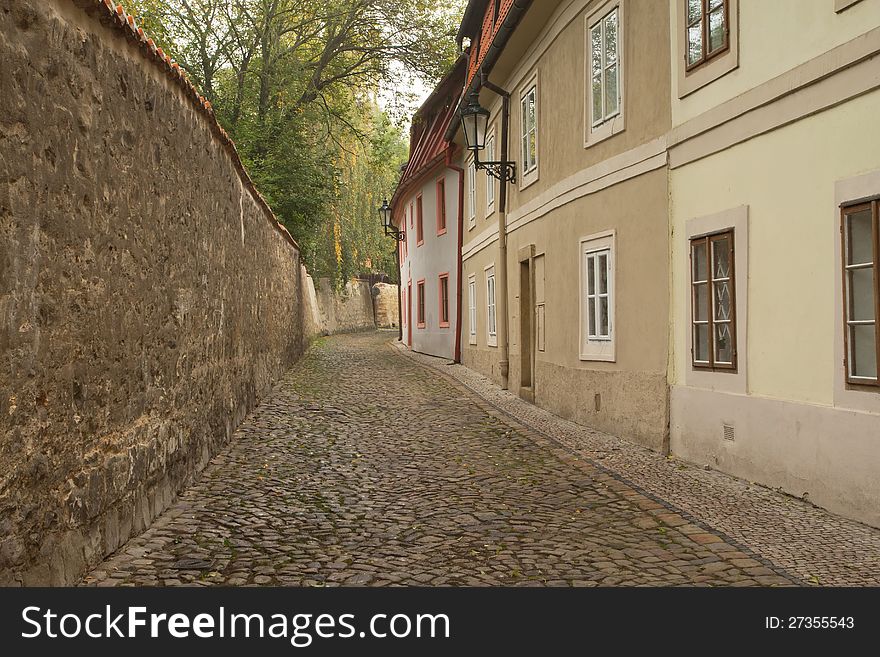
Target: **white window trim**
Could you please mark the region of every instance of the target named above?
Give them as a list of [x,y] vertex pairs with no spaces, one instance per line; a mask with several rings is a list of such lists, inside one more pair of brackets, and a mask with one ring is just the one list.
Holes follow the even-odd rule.
[[[580,361],[596,361],[615,362],[616,358],[616,275],[616,231],[612,229],[583,237],[579,241],[578,259],[579,263],[579,321]],[[609,339],[591,339],[588,335],[588,319],[586,307],[587,283],[587,273],[585,269],[586,257],[588,253],[609,250],[608,301]]]
[[[496,179],[492,177],[487,170],[485,174],[486,182],[486,217],[491,216],[495,211],[495,201],[497,197]],[[497,154],[496,132],[494,126],[487,132],[486,141],[485,157],[487,161],[496,161]],[[490,201],[489,189],[493,192],[491,200]],[[489,147],[491,141],[492,148]]]
[[[493,263],[485,267],[485,275],[487,295],[487,320],[486,324],[487,332],[487,345],[493,347],[497,347],[497,326],[498,322],[497,313],[497,279],[495,275],[495,265]],[[495,332],[491,332],[490,313],[490,308],[494,308]],[[490,278],[493,282],[492,289],[492,294],[489,293],[489,284]]]
[[476,225],[476,173],[473,156],[469,156],[465,162],[466,190],[466,206],[468,221],[468,230],[472,230]]
[[[528,187],[539,179],[540,159],[540,118],[541,114],[540,99],[540,88],[537,71],[535,71],[520,88],[518,96],[518,110],[520,121],[520,127],[517,146],[518,173],[520,179],[518,187],[522,190]],[[522,110],[522,101],[534,86],[535,93],[535,166],[530,171],[526,171],[525,164],[523,160],[522,145],[525,127],[524,118]]]
[[469,344],[476,345],[477,341],[477,311],[476,298],[477,294],[476,279],[476,274],[470,274],[468,278],[468,301],[469,323]]
[[[584,147],[586,148],[624,131],[625,127],[625,99],[626,95],[625,72],[626,63],[625,14],[626,0],[608,0],[585,17],[585,124]],[[592,113],[592,73],[591,62],[592,48],[590,34],[591,28],[616,8],[618,12],[618,76],[619,104],[618,113],[597,126],[593,126]]]

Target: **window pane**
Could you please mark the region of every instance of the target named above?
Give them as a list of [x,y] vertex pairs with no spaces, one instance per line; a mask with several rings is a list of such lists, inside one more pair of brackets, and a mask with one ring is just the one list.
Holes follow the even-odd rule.
[[528,124],[530,131],[536,124],[536,91],[534,87],[528,94],[528,107],[529,105],[528,117],[529,121]]
[[707,249],[705,240],[693,244],[692,251],[693,270],[692,279],[693,282],[707,281]]
[[849,271],[849,295],[850,311],[849,320],[875,320],[873,268],[863,268]]
[[702,55],[702,23],[699,23],[692,27],[688,28],[687,32],[688,46],[688,64],[692,64],[700,60]]
[[731,319],[731,306],[730,283],[726,282],[713,283],[714,291],[714,319],[719,320],[726,320]]
[[530,157],[529,162],[529,169],[533,168],[536,164],[536,133],[534,130],[529,137],[529,153]]
[[707,51],[711,53],[723,47],[725,38],[725,15],[722,7],[709,14],[709,42]]
[[602,52],[601,25],[598,24],[590,30],[591,52],[591,75],[594,76],[599,75],[603,66],[602,61]]
[[713,262],[713,279],[729,278],[731,273],[730,260],[730,252],[729,237],[712,240]]
[[599,253],[598,260],[598,282],[599,280],[598,291],[599,294],[608,294],[608,252]]
[[687,0],[687,23],[690,24],[699,19],[702,13],[702,0]]
[[876,326],[872,325],[860,325],[851,327],[850,338],[850,369],[853,376],[872,378],[877,378],[876,345]]
[[617,11],[616,9],[604,19],[605,31],[605,42],[604,63],[606,66],[617,61],[618,55],[617,16]]
[[718,8],[723,8],[723,6],[724,0],[709,0],[709,10],[710,12]]
[[863,264],[873,262],[872,233],[871,221],[872,217],[871,208],[866,209],[846,215],[847,222],[848,258],[847,264]]
[[693,321],[708,321],[708,284],[703,283],[694,286],[694,298]]
[[619,103],[618,64],[614,64],[606,70],[605,109],[605,117],[617,114]]
[[733,354],[733,342],[731,332],[731,327],[729,323],[715,324],[715,363],[732,364]]
[[602,337],[607,337],[609,334],[609,314],[608,297],[599,297],[598,302],[599,312],[598,335]]
[[709,350],[708,325],[703,325],[694,325],[694,342],[693,346],[694,352],[694,357],[696,361],[709,363]]
[[593,338],[596,334],[596,317],[597,313],[596,304],[596,298],[587,301],[588,317],[588,335]]
[[588,278],[588,295],[591,296],[595,295],[595,255],[591,255],[587,257],[587,265],[586,263]]
[[601,75],[593,78],[592,85],[592,121],[594,124],[601,121],[603,118],[603,103],[602,96]]

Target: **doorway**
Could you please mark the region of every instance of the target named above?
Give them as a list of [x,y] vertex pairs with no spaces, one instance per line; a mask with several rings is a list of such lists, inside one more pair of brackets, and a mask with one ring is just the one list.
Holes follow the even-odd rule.
[[534,281],[534,257],[535,249],[534,245],[528,245],[519,249],[519,296],[520,344],[520,397],[530,402],[534,402],[534,319],[534,300],[535,296]]
[[407,298],[407,345],[412,348],[412,284],[410,280],[408,283]]

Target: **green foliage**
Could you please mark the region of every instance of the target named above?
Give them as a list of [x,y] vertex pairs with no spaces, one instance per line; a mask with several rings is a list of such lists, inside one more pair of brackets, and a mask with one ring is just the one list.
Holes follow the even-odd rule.
[[231,135],[250,174],[281,221],[301,245],[305,262],[314,276],[331,277],[339,287],[357,273],[395,273],[394,242],[385,236],[376,209],[392,193],[407,155],[407,138],[377,103],[377,90],[393,88],[389,110],[412,113],[412,95],[396,81],[413,75],[432,85],[449,69],[456,57],[454,37],[466,0],[455,0],[438,9],[432,0],[128,0],[129,9],[157,44],[177,60],[213,105],[219,121]]

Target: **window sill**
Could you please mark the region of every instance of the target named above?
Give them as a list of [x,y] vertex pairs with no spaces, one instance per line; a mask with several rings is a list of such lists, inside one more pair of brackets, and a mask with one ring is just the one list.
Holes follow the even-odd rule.
[[835,0],[835,4],[834,9],[836,13],[840,13],[861,1],[862,0]]
[[450,327],[450,323],[448,322],[440,322],[439,324],[439,328],[448,328]]
[[445,228],[442,229],[437,231],[436,235],[439,236],[445,235],[447,233],[447,229]]
[[417,241],[417,245],[416,243],[417,248],[423,245],[424,244],[424,240],[420,240],[422,241]]
[[616,362],[616,356],[613,354],[608,355],[588,354],[581,353],[579,356],[579,360],[583,362]]
[[487,345],[488,347],[497,348],[497,337],[489,337],[487,341]]
[[473,336],[469,336],[469,340],[468,344],[474,346],[478,345],[477,344],[476,335],[471,335]]
[[426,328],[426,324],[424,323],[417,323],[417,329],[424,329]]
[[614,136],[621,133],[625,130],[625,124],[623,114],[621,113],[593,129],[590,130],[586,137],[584,144],[584,148],[589,148]]

